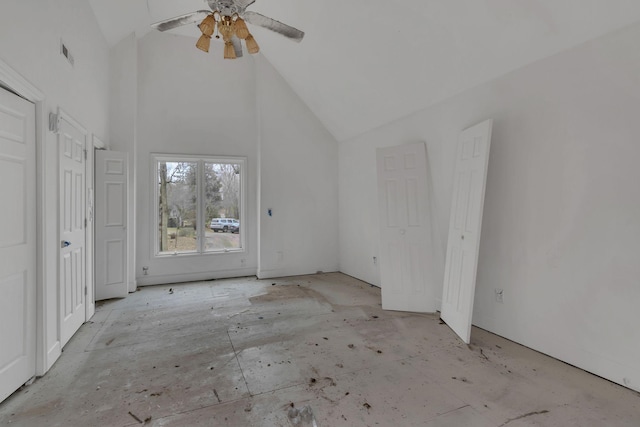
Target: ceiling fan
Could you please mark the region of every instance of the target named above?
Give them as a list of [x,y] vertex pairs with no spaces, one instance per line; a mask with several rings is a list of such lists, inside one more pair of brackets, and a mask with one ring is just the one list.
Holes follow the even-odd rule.
[[152,27],[160,31],[166,31],[182,26],[197,23],[202,35],[196,44],[198,49],[208,52],[210,47],[210,41],[215,32],[215,39],[222,37],[225,44],[224,53],[224,59],[234,59],[243,55],[241,40],[245,40],[247,51],[252,54],[259,52],[259,46],[249,31],[245,22],[271,30],[297,42],[301,41],[304,36],[304,32],[258,13],[245,10],[256,0],[204,0],[211,10],[200,10],[152,24]]

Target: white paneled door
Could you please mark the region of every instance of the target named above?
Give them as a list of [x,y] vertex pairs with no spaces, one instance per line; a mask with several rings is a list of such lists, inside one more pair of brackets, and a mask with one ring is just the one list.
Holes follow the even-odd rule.
[[96,154],[96,294],[96,300],[126,297],[128,293],[127,218],[128,185],[127,180],[127,153],[99,150]]
[[482,219],[488,162],[492,130],[492,120],[488,120],[463,131],[460,136],[457,149],[447,250],[441,318],[454,330],[465,343],[469,343],[470,339],[473,305],[475,293],[476,276]]
[[87,131],[63,112],[59,112],[58,137],[59,163],[59,202],[60,206],[59,249],[59,298],[61,319],[60,320],[60,336],[61,344],[63,347],[84,322],[86,317],[85,308],[86,285],[85,252],[86,223],[85,218],[85,164]]
[[35,108],[33,104],[0,88],[0,200],[3,204],[0,208],[0,309],[0,402],[35,375],[36,305],[36,216],[35,141]]
[[418,143],[377,149],[378,196],[380,224],[380,255],[379,259],[383,309],[403,311],[426,312],[436,312],[441,283],[437,278],[441,269],[436,262],[442,258],[435,256],[431,228],[431,217],[428,196],[428,167],[425,143]]

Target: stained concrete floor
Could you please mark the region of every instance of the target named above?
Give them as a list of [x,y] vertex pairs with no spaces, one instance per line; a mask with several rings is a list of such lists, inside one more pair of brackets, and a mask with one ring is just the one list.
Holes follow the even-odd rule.
[[558,426],[640,426],[640,395],[634,392],[479,329],[473,329],[471,346],[463,345],[437,316],[382,311],[380,290],[342,274],[334,273],[272,280],[245,278],[143,288],[125,299],[99,303],[94,318],[80,328],[48,374],[20,390],[0,405],[0,425],[18,426],[276,426],[291,427],[370,426],[485,427]]

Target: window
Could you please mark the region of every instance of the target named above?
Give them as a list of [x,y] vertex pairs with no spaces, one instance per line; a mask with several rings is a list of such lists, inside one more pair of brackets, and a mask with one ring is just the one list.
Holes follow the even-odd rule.
[[153,164],[155,191],[154,204],[157,208],[157,215],[154,219],[154,240],[155,254],[159,256],[185,254],[197,254],[242,251],[244,246],[243,224],[243,193],[245,160],[241,158],[213,158],[194,156],[173,156],[153,155]]

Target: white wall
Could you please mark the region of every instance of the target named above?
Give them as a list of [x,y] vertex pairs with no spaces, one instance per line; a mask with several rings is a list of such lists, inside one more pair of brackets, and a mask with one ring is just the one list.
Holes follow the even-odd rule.
[[[259,239],[260,252],[258,274],[261,278],[276,277],[334,271],[338,270],[338,149],[336,141],[266,59],[261,55],[256,57],[257,71],[257,100],[260,138],[259,147],[260,159],[259,174],[260,184],[259,217],[260,222]],[[273,216],[267,215],[270,208]]]
[[[59,105],[90,132],[104,139],[108,137],[108,49],[89,4],[83,0],[55,0],[41,1],[5,0],[0,5],[0,57],[10,66],[45,95],[44,114],[57,111]],[[58,201],[57,148],[56,136],[50,132],[45,132],[42,146],[38,148],[44,167],[39,172],[39,181],[42,185],[44,221],[42,253],[46,254],[40,274],[45,293],[42,297],[39,324],[43,325],[45,348],[39,350],[38,372],[43,373],[52,365],[60,354],[58,323],[59,316],[58,297]],[[75,59],[75,67],[71,66],[60,54],[60,39],[64,40]]]
[[[125,39],[112,52],[112,69],[137,73],[137,88],[133,88],[127,76],[114,77],[115,101],[112,107],[114,149],[117,138],[130,139],[131,126],[136,128],[135,175],[137,180],[136,213],[136,281],[141,285],[257,274],[264,277],[313,273],[320,271],[336,271],[338,267],[337,218],[337,143],[273,68],[261,55],[244,57],[235,61],[223,60],[220,43],[213,42],[211,52],[206,54],[196,49],[193,38],[153,32],[137,41],[137,72],[130,69],[129,41]],[[220,156],[242,156],[247,158],[247,184],[244,230],[246,238],[246,252],[193,256],[154,257],[152,235],[155,224],[150,208],[153,202],[150,166],[152,153],[169,153]],[[120,108],[120,104],[126,112],[137,101],[137,119],[132,125]],[[130,91],[137,91],[137,100],[131,99]],[[270,218],[266,212],[268,206],[275,214]],[[143,275],[142,267],[148,267],[148,275]],[[129,143],[125,141],[122,145],[126,151]]]
[[[378,285],[380,277],[370,258],[377,253],[378,237],[375,184],[375,147],[426,140],[433,173],[434,199],[442,242],[446,242],[455,146],[459,131],[486,118],[495,118],[488,177],[473,324],[640,391],[640,311],[637,306],[640,301],[640,199],[637,185],[640,175],[637,160],[640,156],[640,50],[636,49],[640,34],[640,25],[635,25],[526,67],[439,104],[340,145],[340,270]],[[494,288],[504,289],[504,304],[495,303]]]
[[111,49],[109,62],[110,68],[110,133],[111,137],[107,147],[112,150],[128,153],[128,207],[127,250],[129,291],[133,292],[136,288],[136,266],[134,254],[136,253],[136,232],[137,228],[136,219],[136,185],[137,179],[135,171],[137,148],[137,113],[138,109],[137,70],[138,61],[137,40],[136,35],[133,33],[123,39]]
[[[257,134],[255,103],[255,68],[251,56],[235,61],[223,60],[222,43],[213,42],[211,52],[207,54],[195,48],[195,39],[187,37],[153,32],[138,40],[138,104],[136,177],[137,181],[137,248],[136,263],[138,284],[142,285],[255,274],[257,266],[256,212]],[[211,156],[242,156],[247,158],[245,221],[243,231],[247,237],[245,252],[183,256],[155,257],[152,239],[156,216],[151,210],[154,185],[151,181],[151,153],[204,155]],[[149,267],[148,275],[142,276],[142,266]]]
[[640,3],[636,0],[454,0],[404,0],[399,7],[387,0],[322,1],[279,0],[258,2],[250,8],[306,31],[304,42],[297,44],[261,28],[252,29],[266,56],[294,90],[338,140],[342,142],[387,123],[433,105],[459,93],[526,65],[640,20]]

